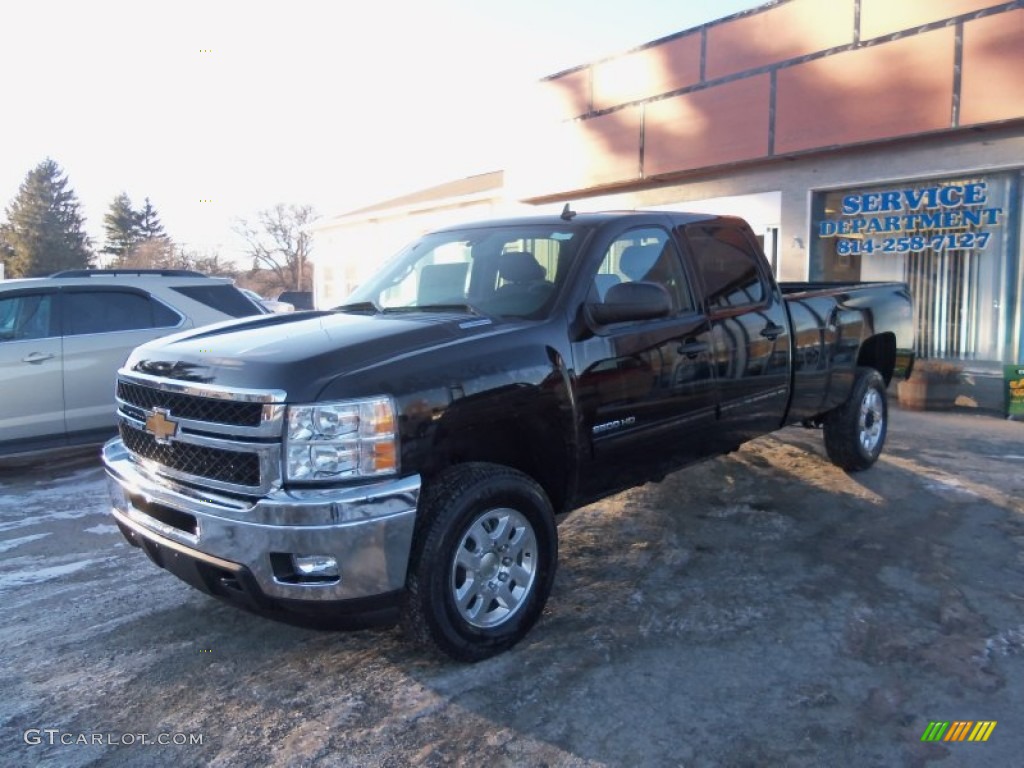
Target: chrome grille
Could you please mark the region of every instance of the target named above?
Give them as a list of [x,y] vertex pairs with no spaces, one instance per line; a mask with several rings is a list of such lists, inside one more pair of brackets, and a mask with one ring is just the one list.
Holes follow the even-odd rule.
[[231,425],[256,427],[261,424],[264,407],[260,402],[241,402],[220,398],[206,397],[164,390],[118,380],[117,385],[117,398],[125,403],[147,411],[157,408],[167,409],[177,418]]
[[261,486],[260,460],[257,453],[226,450],[177,441],[167,444],[158,443],[152,435],[122,420],[120,424],[120,435],[125,445],[131,453],[181,473],[224,483],[252,488]]
[[[156,473],[202,487],[246,496],[261,495],[281,485],[281,455],[285,409],[283,391],[239,389],[210,384],[178,381],[121,369],[116,388],[121,439],[131,455]],[[154,432],[160,428],[147,426],[155,413],[164,430],[171,425],[170,434],[158,440]]]

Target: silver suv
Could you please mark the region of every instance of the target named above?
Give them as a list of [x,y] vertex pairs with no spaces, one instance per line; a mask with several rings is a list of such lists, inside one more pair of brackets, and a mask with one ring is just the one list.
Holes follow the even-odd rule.
[[66,446],[99,443],[116,432],[114,385],[116,372],[133,348],[153,338],[215,322],[264,313],[264,309],[247,298],[229,279],[206,277],[200,273],[182,270],[80,270],[57,273],[51,277],[0,281],[0,457]]

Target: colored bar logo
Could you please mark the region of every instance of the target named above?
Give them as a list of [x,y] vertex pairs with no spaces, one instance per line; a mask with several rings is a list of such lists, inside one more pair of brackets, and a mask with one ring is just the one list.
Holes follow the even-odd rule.
[[998,721],[931,721],[920,738],[922,742],[952,741],[959,742],[965,741],[978,742],[988,741]]

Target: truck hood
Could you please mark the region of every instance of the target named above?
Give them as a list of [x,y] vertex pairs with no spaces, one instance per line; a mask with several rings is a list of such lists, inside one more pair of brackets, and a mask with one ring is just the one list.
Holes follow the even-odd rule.
[[330,381],[342,375],[414,352],[421,354],[462,339],[495,333],[500,326],[497,320],[464,314],[425,312],[365,315],[336,312],[304,312],[273,315],[221,323],[161,338],[136,348],[124,366],[131,371],[183,381],[239,388],[285,391],[288,402],[313,401]]

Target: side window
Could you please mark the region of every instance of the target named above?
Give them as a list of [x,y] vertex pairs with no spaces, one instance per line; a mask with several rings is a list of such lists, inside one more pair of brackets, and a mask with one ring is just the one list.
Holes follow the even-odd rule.
[[67,291],[64,295],[64,320],[65,336],[124,331],[177,325],[179,318],[167,308],[145,295],[126,291]]
[[150,298],[150,302],[153,313],[153,327],[160,328],[177,326],[182,321],[182,317],[176,312],[158,300]]
[[172,290],[213,309],[235,318],[245,317],[262,314],[260,309],[233,285],[227,284],[213,284],[211,285],[190,285],[173,287]]
[[37,339],[51,337],[57,335],[52,316],[53,298],[52,294],[21,294],[7,297],[0,297],[0,342]]
[[676,313],[693,310],[694,304],[678,252],[667,232],[659,228],[644,228],[627,231],[610,245],[595,276],[590,298],[603,300],[609,288],[616,284],[634,281],[656,282],[666,288],[672,300],[673,309]]
[[758,265],[761,259],[742,230],[733,227],[692,225],[686,228],[687,239],[691,246],[694,262],[703,282],[709,310],[713,311],[760,304],[767,298]]

